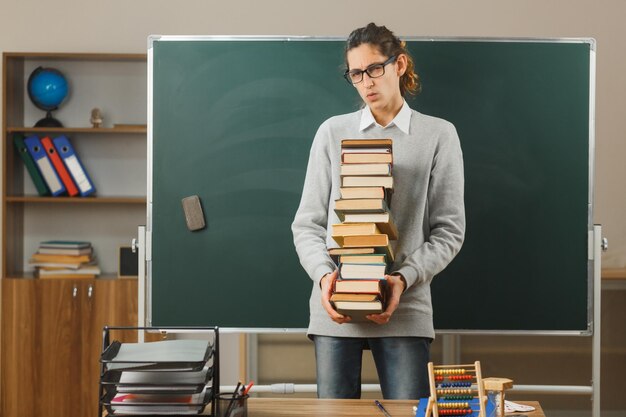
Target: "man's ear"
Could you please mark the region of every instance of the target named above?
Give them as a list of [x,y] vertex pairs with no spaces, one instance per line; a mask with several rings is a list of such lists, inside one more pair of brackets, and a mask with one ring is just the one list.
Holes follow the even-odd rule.
[[399,54],[397,60],[396,58],[397,68],[397,74],[400,78],[406,72],[408,64],[407,60],[407,56],[404,54]]

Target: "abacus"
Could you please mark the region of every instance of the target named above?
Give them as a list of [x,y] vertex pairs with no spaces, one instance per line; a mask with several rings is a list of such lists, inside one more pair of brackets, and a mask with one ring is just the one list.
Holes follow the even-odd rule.
[[481,373],[480,362],[476,361],[471,365],[442,365],[436,366],[430,361],[428,365],[428,369],[431,394],[428,401],[425,417],[453,416],[486,417],[486,398]]

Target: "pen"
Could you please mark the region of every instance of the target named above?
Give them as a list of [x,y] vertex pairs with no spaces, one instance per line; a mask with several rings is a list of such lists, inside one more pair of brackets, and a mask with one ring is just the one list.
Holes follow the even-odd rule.
[[391,416],[383,406],[378,400],[374,400],[374,402],[376,405],[384,415],[386,417],[391,417]]
[[246,386],[245,386],[242,394],[243,396],[247,395],[249,391],[252,387],[254,384],[253,380],[252,382],[251,380],[250,383]]
[[233,408],[234,404],[238,399],[238,395],[239,389],[242,385],[241,381],[239,381],[236,387],[232,397],[228,405],[225,413],[224,414],[225,416],[229,416],[232,408]]

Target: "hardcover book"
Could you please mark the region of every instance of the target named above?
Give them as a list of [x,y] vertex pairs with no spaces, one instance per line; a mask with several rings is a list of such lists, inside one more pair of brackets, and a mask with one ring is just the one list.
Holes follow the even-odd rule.
[[387,235],[383,234],[376,235],[363,235],[343,236],[339,236],[335,239],[340,246],[344,248],[358,248],[373,247],[376,252],[383,253],[392,261],[394,260],[394,254]]
[[341,223],[337,224],[332,224],[332,234],[333,238],[336,236],[361,235],[370,234],[380,234],[380,231],[375,223]]
[[336,280],[334,284],[334,293],[370,294],[375,294],[382,298],[383,295],[383,286],[386,281],[384,280]]
[[341,187],[376,187],[376,186],[388,188],[393,188],[393,176],[343,176]]
[[337,256],[351,254],[374,254],[375,252],[374,248],[329,248],[328,251],[330,256],[336,257]]
[[367,199],[372,198],[385,199],[389,205],[390,199],[393,189],[386,188],[378,186],[379,187],[341,187],[340,190],[341,199],[360,199],[365,198]]
[[379,314],[383,312],[383,305],[381,301],[354,302],[348,301],[338,301],[334,303],[336,311],[341,314],[350,317],[352,322],[365,322],[369,321],[366,316],[372,314]]
[[398,237],[398,232],[394,222],[390,213],[345,213],[343,221],[345,223],[376,223],[377,227],[382,234],[388,235],[390,240],[396,240]]
[[376,301],[380,300],[379,295],[375,294],[364,294],[342,293],[334,293],[330,298],[331,302],[341,301],[352,302],[367,302]]
[[335,206],[334,210],[340,220],[344,222],[345,215],[349,213],[387,213],[389,210],[384,199],[352,199],[346,200],[340,199],[335,201]]
[[390,176],[392,171],[391,170],[391,164],[368,164],[362,163],[364,164],[342,164],[340,168],[340,176],[348,176],[352,175],[357,176],[377,175],[386,176]]
[[347,254],[345,255],[340,255],[339,260],[340,264],[343,263],[350,263],[354,264],[359,263],[363,264],[378,263],[386,263],[386,256],[383,254]]
[[391,151],[393,142],[392,139],[387,138],[385,139],[342,139],[341,144],[342,149],[351,148],[388,148],[390,153]]
[[339,267],[339,279],[384,279],[387,266],[386,263],[374,263],[370,264],[354,263],[342,263]]
[[342,153],[341,162],[345,164],[353,164],[376,163],[380,163],[393,164],[393,157],[391,153],[375,153],[353,152],[346,152]]

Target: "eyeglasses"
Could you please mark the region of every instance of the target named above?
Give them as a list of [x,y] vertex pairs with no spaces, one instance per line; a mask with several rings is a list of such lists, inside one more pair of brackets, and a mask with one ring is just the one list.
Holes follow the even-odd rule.
[[360,70],[356,69],[352,70],[345,70],[344,77],[347,81],[351,85],[360,83],[363,79],[364,73],[367,73],[370,78],[377,78],[383,76],[385,72],[385,66],[392,63],[397,59],[397,55],[391,57],[383,63],[379,63],[373,64],[369,66],[364,70]]

